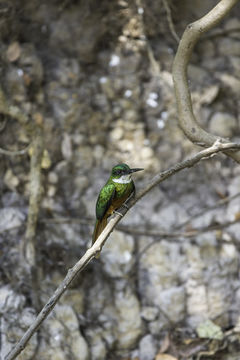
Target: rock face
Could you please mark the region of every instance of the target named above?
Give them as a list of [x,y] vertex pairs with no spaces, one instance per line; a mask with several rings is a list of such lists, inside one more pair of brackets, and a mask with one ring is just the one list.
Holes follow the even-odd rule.
[[56,306],[54,313],[54,316],[49,318],[46,323],[45,328],[46,333],[48,334],[48,338],[43,339],[40,345],[39,354],[39,359],[43,358],[46,359],[64,359],[68,356],[69,358],[83,360],[89,360],[89,351],[88,346],[86,341],[82,335],[79,329],[79,325],[77,317],[73,310],[71,306],[67,305]]
[[140,360],[149,360],[154,359],[154,358],[156,354],[156,345],[154,339],[151,335],[145,335],[141,340],[139,344],[139,356]]
[[230,114],[221,112],[217,112],[211,117],[210,124],[209,128],[211,133],[213,133],[219,136],[225,137],[229,137],[233,136],[233,135],[236,130],[237,126],[237,122],[235,117]]
[[[137,191],[148,183],[157,172],[167,169],[196,151],[196,146],[187,139],[178,126],[172,75],[172,64],[177,48],[169,22],[169,16],[159,0],[125,1],[92,0],[84,1],[59,0],[51,1],[24,0],[20,1],[0,0],[1,65],[0,70],[0,263],[1,356],[5,356],[35,318],[33,287],[29,278],[30,270],[22,255],[29,203],[29,180],[31,148],[22,153],[7,155],[9,151],[23,150],[34,141],[34,121],[43,121],[45,153],[42,162],[42,199],[38,218],[36,242],[37,263],[39,271],[39,298],[43,305],[62,281],[67,272],[85,252],[90,245],[94,225],[95,205],[99,191],[106,181],[113,165],[124,162],[133,167],[143,167],[146,171],[137,173],[134,178]],[[170,351],[168,342],[186,331],[188,335],[179,342],[186,344],[191,336],[196,337],[196,330],[211,322],[225,334],[225,330],[235,327],[234,336],[239,333],[237,326],[240,318],[239,257],[240,167],[221,154],[177,174],[153,189],[130,210],[119,226],[108,239],[99,258],[91,261],[83,272],[75,278],[70,287],[19,357],[25,360],[81,360],[128,359],[153,360],[171,355],[160,353]],[[205,129],[217,135],[239,142],[240,76],[240,51],[239,42],[240,8],[239,3],[226,19],[196,44],[188,74],[194,113],[199,124]],[[216,0],[181,0],[170,7],[174,26],[178,35],[182,34],[186,25],[194,21],[216,5]],[[239,341],[224,338],[224,358],[234,358]],[[174,352],[175,359],[184,357],[176,344]]]
[[[35,314],[33,309],[26,306],[26,300],[24,296],[20,294],[15,293],[9,286],[5,286],[0,288],[0,310],[2,315],[1,326],[1,356],[6,356],[11,349],[13,344],[19,341],[25,332],[31,324],[35,318]],[[37,338],[37,334],[34,334],[31,342],[29,345],[19,357],[21,360],[25,359],[30,360],[34,355],[36,351],[38,344]],[[14,314],[18,313],[18,320],[16,323],[16,317]]]
[[20,211],[19,209],[11,207],[9,207],[0,210],[0,231],[3,232],[7,230],[9,230],[20,227],[25,219],[25,214]]
[[[134,246],[134,241],[132,237],[128,235],[122,234],[124,233],[118,231],[114,231],[109,240],[104,248],[101,256],[103,260],[104,265],[104,269],[109,276],[114,278],[119,277],[124,277],[128,274],[132,267],[134,260],[133,256]],[[118,255],[121,254],[121,256]]]
[[138,300],[134,294],[133,294],[129,288],[121,292],[117,292],[115,302],[117,313],[117,319],[118,325],[115,331],[115,333],[117,340],[117,347],[120,349],[131,349],[136,343],[139,337],[142,332],[142,324],[140,314],[140,308]]
[[180,246],[175,244],[169,246],[166,242],[162,242],[159,244],[154,244],[143,256],[140,264],[139,277],[139,282],[140,290],[143,295],[142,299],[145,304],[153,306],[157,306],[162,313],[167,315],[172,322],[179,322],[184,318],[185,312],[184,303],[185,305],[185,287],[180,285],[183,280],[181,275],[186,271],[184,268],[185,258],[180,253]]

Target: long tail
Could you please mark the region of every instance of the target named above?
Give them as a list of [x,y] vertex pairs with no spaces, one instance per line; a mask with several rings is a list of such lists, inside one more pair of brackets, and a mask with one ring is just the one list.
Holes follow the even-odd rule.
[[94,243],[97,239],[106,226],[107,224],[107,217],[102,217],[104,218],[100,220],[96,220],[95,226],[92,239],[92,246]]

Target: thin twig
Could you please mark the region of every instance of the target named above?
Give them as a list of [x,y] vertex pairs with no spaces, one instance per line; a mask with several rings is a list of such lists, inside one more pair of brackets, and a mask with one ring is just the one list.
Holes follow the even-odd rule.
[[[156,59],[154,55],[154,53],[149,40],[147,36],[147,34],[144,20],[143,13],[139,12],[141,13],[138,13],[138,17],[141,25],[141,29],[142,35],[141,33],[141,38],[145,40],[145,44],[150,64],[150,71],[153,75],[154,76],[159,76],[160,72],[160,64]],[[138,8],[144,9],[144,7],[142,3],[142,0],[136,0],[137,9]]]
[[1,133],[4,129],[7,123],[7,119],[9,119],[5,116],[3,120],[1,125],[0,126],[0,131]]
[[[191,97],[188,85],[187,72],[187,68],[195,45],[202,34],[211,29],[219,22],[223,19],[232,8],[239,0],[221,0],[213,9],[200,19],[188,25],[184,32],[175,57],[173,65],[173,78],[178,111],[178,116],[179,124],[187,137],[194,143],[196,143],[202,146],[209,146],[214,143],[218,138],[214,135],[209,133],[200,127],[193,112]],[[231,157],[240,164],[240,152],[233,153],[231,152],[226,152],[227,155]],[[229,142],[225,139],[222,139],[222,142]]]
[[[137,257],[136,261],[138,261],[143,254],[156,243],[158,243],[167,239],[173,242],[173,239],[175,243],[176,242],[176,238],[179,243],[179,239],[183,239],[184,242],[186,239],[192,239],[201,234],[219,230],[221,230],[228,227],[236,224],[240,222],[240,220],[236,218],[236,220],[225,222],[226,223],[212,225],[205,227],[193,229],[189,231],[183,232],[175,232],[171,233],[165,232],[167,233],[161,232],[163,233],[151,232],[152,231],[146,232],[136,231],[135,235],[141,236],[142,235],[146,236],[155,237],[155,239],[145,246],[140,252]],[[230,244],[231,243],[235,243],[235,241],[230,241],[221,239],[220,243]]]
[[[234,27],[236,28],[224,29],[219,29],[219,31],[214,31],[214,33],[211,33],[204,36],[199,40],[202,41],[203,41],[220,37],[227,36],[232,33],[235,34],[235,33],[240,31],[240,27]],[[234,37],[234,36],[230,36],[231,39],[236,37]],[[237,39],[239,40],[239,36]]]
[[[186,231],[176,231],[170,232],[157,229],[158,230],[138,229],[132,226],[120,225],[116,225],[116,229],[122,232],[136,236],[145,236],[168,239],[185,238],[191,238],[195,237],[200,234],[213,231],[220,230],[240,222],[240,219],[235,220],[226,222],[199,228],[194,228],[190,230]],[[93,219],[88,221],[84,219],[83,220],[79,219],[69,218],[59,218],[54,221],[54,219],[50,219],[50,221],[44,219],[40,221],[42,222],[51,224],[52,223],[62,224],[63,223],[71,223],[88,225],[92,225],[95,221]],[[189,223],[190,220],[186,222]]]
[[197,228],[194,228],[190,230],[182,232],[178,232],[156,231],[136,229],[131,227],[122,226],[119,230],[128,233],[132,235],[141,236],[145,236],[161,238],[169,239],[174,238],[194,238],[199,235],[205,233],[222,229],[230,226],[240,222],[240,219],[236,219],[236,220],[224,222],[225,223],[214,224],[209,226]]
[[6,150],[1,148],[0,149],[0,154],[2,154],[8,156],[15,156],[22,155],[26,154],[29,149],[31,145],[31,142],[28,146],[23,149],[15,151]]
[[[10,360],[14,359],[19,355],[33,335],[64,293],[72,281],[101,250],[108,237],[122,217],[117,214],[111,219],[106,227],[99,237],[90,249],[88,249],[81,259],[77,262],[73,268],[69,269],[67,275],[43,308],[39,314],[20,340],[5,358],[5,360]],[[223,144],[218,141],[209,148],[205,149],[188,159],[178,163],[169,169],[155,176],[149,184],[143,189],[136,193],[136,196],[129,201],[128,206],[128,210],[126,207],[122,208],[122,216],[124,216],[128,211],[133,206],[154,187],[160,183],[183,169],[192,167],[202,159],[207,158],[214,154],[227,150],[240,149],[240,144],[231,143]]]
[[27,268],[30,272],[31,281],[32,285],[33,302],[35,309],[39,310],[40,307],[39,302],[39,298],[40,298],[38,293],[39,289],[38,272],[36,256],[36,229],[38,217],[41,196],[42,192],[41,173],[41,166],[43,151],[43,128],[42,123],[36,123],[35,133],[35,137],[32,143],[33,144],[32,149],[30,168],[30,194],[28,214],[27,224],[25,237],[23,247],[23,257],[26,261]]
[[180,40],[180,39],[176,32],[173,22],[172,17],[171,10],[169,4],[169,0],[162,0],[163,2],[164,7],[167,15],[167,19],[170,30],[172,34],[172,35],[177,42],[178,44]]
[[235,194],[235,195],[227,197],[223,199],[222,199],[215,204],[207,207],[200,211],[194,215],[193,215],[188,219],[185,221],[174,227],[174,229],[178,229],[183,227],[188,224],[193,220],[203,215],[207,212],[211,211],[227,204],[234,199],[240,196],[240,192],[239,192]]
[[135,204],[135,203],[155,186],[169,177],[185,168],[194,166],[197,163],[202,159],[211,157],[212,156],[220,151],[224,152],[230,150],[235,150],[239,149],[239,144],[233,143],[221,143],[219,137],[216,142],[210,147],[201,151],[192,157],[179,163],[178,163],[168,170],[165,171],[155,176],[151,182],[138,194],[138,197],[132,200],[131,203]]
[[46,224],[64,224],[68,223],[73,224],[88,225],[92,225],[95,223],[95,219],[93,218],[76,218],[62,217],[58,217],[56,218],[45,218],[39,219],[39,222]]
[[[55,218],[45,218],[39,219],[39,223],[50,224],[75,224],[91,226],[95,223],[95,218],[83,218],[57,217]],[[227,204],[234,199],[240,196],[240,191],[234,195],[227,197],[210,206],[206,206],[205,208],[178,225],[174,226],[174,230],[181,228],[188,224],[193,220],[203,215],[207,212],[211,211]],[[144,232],[144,235],[148,234],[148,231],[144,230],[138,230],[131,226],[121,225],[117,225],[117,229],[121,231],[138,235]],[[162,233],[160,230],[156,230],[153,232],[160,235],[161,237]],[[165,234],[169,234],[165,236],[171,237],[172,232],[170,233],[164,233]]]

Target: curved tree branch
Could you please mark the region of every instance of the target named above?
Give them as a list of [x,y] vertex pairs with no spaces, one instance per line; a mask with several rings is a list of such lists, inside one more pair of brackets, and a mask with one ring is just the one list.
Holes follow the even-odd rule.
[[15,151],[7,150],[0,148],[0,154],[2,154],[8,156],[12,156],[25,155],[31,146],[31,143],[23,149]]
[[[201,35],[212,28],[225,17],[232,8],[239,0],[221,0],[211,11],[201,18],[193,23],[189,24],[185,30],[179,45],[173,64],[173,78],[178,111],[179,124],[187,137],[193,142],[203,146],[211,146],[219,137],[209,133],[200,127],[193,113],[191,97],[188,85],[187,73],[187,69],[194,47]],[[233,153],[225,152],[228,156],[230,156],[236,161],[240,163],[240,152]],[[222,142],[229,142],[225,139],[222,139]]]
[[[18,356],[25,347],[30,339],[50,312],[52,311],[58,301],[67,289],[72,281],[101,250],[108,237],[118,223],[121,219],[120,215],[116,214],[109,222],[104,230],[91,248],[87,250],[83,256],[68,272],[65,278],[48,301],[34,321],[20,340],[5,358],[5,360],[13,360]],[[128,204],[128,208],[124,207],[122,209],[122,215],[124,216],[128,211],[133,206],[154,187],[176,173],[186,168],[190,168],[199,162],[201,159],[208,158],[219,152],[230,150],[235,150],[240,149],[240,144],[232,143],[224,144],[217,140],[211,147],[205,149],[188,159],[178,163],[169,169],[156,175],[148,185],[137,193],[135,197],[130,199]]]

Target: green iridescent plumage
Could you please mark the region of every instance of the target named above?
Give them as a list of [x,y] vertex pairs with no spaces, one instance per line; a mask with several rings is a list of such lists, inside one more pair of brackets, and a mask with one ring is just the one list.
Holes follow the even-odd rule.
[[94,243],[103,230],[107,224],[107,218],[127,200],[131,194],[135,191],[135,187],[133,182],[131,178],[132,173],[144,169],[130,169],[128,165],[124,164],[119,164],[114,167],[113,168],[110,176],[107,182],[101,190],[98,197],[96,205],[96,222],[94,231],[93,236],[93,243]]
[[115,185],[108,181],[104,187],[101,190],[97,200],[96,207],[96,217],[98,220],[102,219],[111,203],[112,200],[115,194]]

